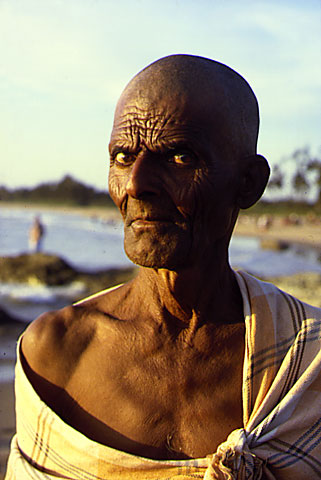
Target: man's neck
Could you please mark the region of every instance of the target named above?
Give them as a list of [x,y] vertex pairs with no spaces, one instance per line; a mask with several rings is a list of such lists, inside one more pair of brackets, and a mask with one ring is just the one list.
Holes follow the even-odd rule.
[[154,269],[141,267],[137,280],[137,284],[141,293],[140,297],[148,299],[150,310],[154,317],[172,328],[180,330],[185,329],[195,331],[202,325],[211,323],[218,325],[236,323],[242,321],[242,301],[241,296],[234,273],[229,264],[226,257],[223,262],[222,256],[219,261],[213,259],[202,266],[195,266],[174,271],[165,269]]

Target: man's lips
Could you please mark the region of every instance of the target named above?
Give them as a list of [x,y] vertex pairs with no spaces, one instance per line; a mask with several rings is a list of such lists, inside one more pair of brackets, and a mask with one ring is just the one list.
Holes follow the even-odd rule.
[[131,226],[135,228],[145,228],[157,226],[159,225],[170,224],[175,223],[171,220],[167,218],[147,217],[139,217],[134,219],[133,219],[128,222],[128,225]]

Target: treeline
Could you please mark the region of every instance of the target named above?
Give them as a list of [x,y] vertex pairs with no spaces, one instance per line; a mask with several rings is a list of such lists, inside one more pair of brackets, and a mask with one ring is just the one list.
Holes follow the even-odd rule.
[[0,201],[17,202],[59,205],[82,206],[114,206],[114,205],[108,193],[97,190],[90,186],[84,184],[75,179],[71,176],[67,174],[60,182],[52,183],[44,183],[32,188],[27,188],[9,189],[4,186],[0,186]]
[[305,147],[296,150],[289,156],[282,159],[272,170],[272,174],[269,182],[268,189],[278,193],[287,201],[291,200],[292,202],[301,203],[308,203],[316,207],[321,208],[321,156],[312,154],[309,147]]

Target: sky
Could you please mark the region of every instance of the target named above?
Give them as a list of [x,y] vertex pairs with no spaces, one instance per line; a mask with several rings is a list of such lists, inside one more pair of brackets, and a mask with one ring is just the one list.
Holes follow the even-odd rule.
[[315,0],[108,0],[0,0],[0,184],[12,188],[35,185],[39,183],[57,181],[67,174],[100,189],[107,189],[108,159],[108,144],[116,102],[126,84],[140,70],[158,58],[175,53],[189,53],[215,59],[230,66],[247,79],[256,94],[260,107],[261,124],[258,151],[266,157],[272,166],[281,162],[298,148],[309,146],[315,152],[321,151],[321,0]]

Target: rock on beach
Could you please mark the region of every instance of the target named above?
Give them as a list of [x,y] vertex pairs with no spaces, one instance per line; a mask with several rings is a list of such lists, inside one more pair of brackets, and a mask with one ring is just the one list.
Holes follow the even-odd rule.
[[59,256],[45,253],[25,253],[14,256],[9,256],[0,258],[0,283],[19,283],[33,285],[59,286],[68,285],[74,282],[81,282],[85,288],[85,294],[89,294],[129,280],[135,275],[136,267],[106,269],[91,273],[78,270],[73,267],[65,260]]
[[13,283],[25,283],[29,284],[36,283],[40,283],[51,286],[61,285],[69,283],[75,279],[78,273],[64,260],[58,256],[42,253],[35,253],[31,254],[25,253],[20,255],[3,257],[0,258],[0,282]]

